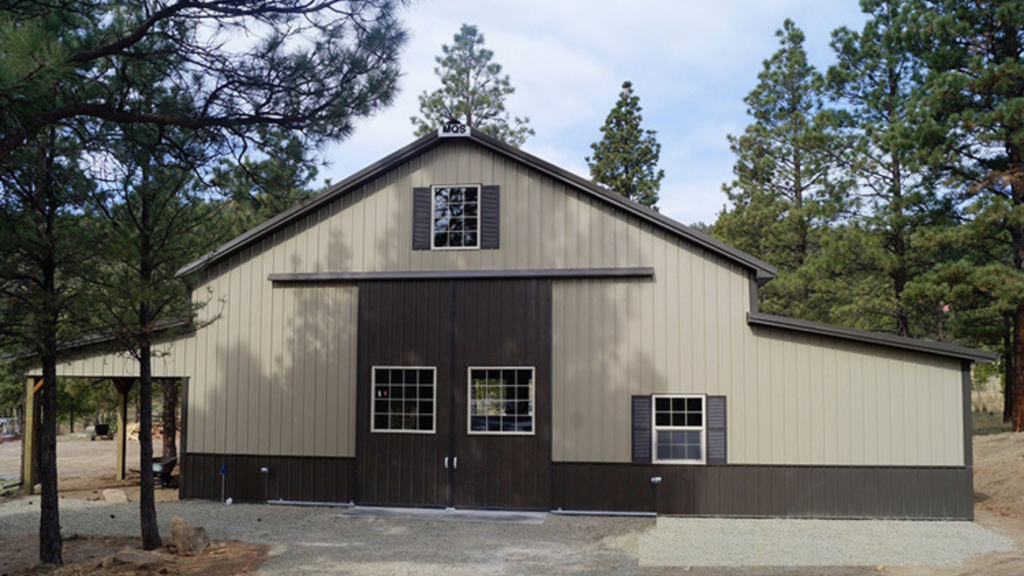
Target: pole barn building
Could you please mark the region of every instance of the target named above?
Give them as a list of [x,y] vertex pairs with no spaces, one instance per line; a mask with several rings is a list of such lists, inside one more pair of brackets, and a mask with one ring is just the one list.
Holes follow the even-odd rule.
[[[971,518],[973,514],[970,390],[970,362],[995,360],[989,352],[787,319],[758,312],[756,291],[775,274],[772,266],[475,130],[452,138],[442,132],[419,140],[185,267],[202,308],[194,331],[158,347],[167,354],[154,360],[154,374],[183,381],[182,498],[219,499],[224,495],[239,501],[353,502],[357,504],[742,516]],[[135,362],[93,346],[75,349],[59,369],[63,376],[126,378],[136,375]]]

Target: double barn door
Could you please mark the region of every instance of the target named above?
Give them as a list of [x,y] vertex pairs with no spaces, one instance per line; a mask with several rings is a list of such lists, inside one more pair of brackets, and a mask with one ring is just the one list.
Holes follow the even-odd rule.
[[550,505],[551,446],[551,286],[549,280],[372,281],[359,286],[357,485],[356,501],[363,504],[486,508],[547,509]]

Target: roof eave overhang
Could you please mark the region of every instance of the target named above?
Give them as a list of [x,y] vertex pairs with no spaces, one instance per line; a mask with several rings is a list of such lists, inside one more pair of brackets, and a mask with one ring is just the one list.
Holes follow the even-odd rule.
[[994,353],[941,342],[936,342],[829,325],[750,311],[748,315],[748,324],[758,326],[782,329],[883,346],[971,361],[991,363],[997,361],[1001,357]]

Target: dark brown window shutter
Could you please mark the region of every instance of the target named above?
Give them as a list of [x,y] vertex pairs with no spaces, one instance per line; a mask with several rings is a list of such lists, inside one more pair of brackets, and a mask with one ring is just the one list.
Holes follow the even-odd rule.
[[652,463],[652,398],[648,396],[632,395],[632,463]]
[[500,187],[496,185],[484,185],[481,191],[481,249],[498,249],[500,242]]
[[727,464],[727,419],[726,396],[706,396],[706,435],[707,453],[706,464]]
[[413,231],[412,250],[431,250],[431,208],[432,204],[431,200],[431,188],[427,187],[418,187],[413,189]]

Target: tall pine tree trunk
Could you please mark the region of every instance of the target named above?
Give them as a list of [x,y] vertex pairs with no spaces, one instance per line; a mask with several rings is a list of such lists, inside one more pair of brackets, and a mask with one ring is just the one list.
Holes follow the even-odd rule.
[[[1005,388],[1012,389],[1013,403],[1013,430],[1017,432],[1024,431],[1024,302],[1020,302],[1013,312],[1013,360],[1012,384],[1008,381]],[[1006,146],[1009,165],[1006,174],[1010,183],[1013,207],[1019,210],[1024,202],[1024,152],[1021,147],[1012,142],[1007,142]],[[1011,235],[1014,267],[1018,274],[1024,274],[1024,225],[1014,223],[1011,227]],[[1015,47],[1019,51],[1019,42]]]
[[1013,402],[1012,425],[1013,431],[1018,432],[1024,431],[1024,362],[1020,362],[1024,355],[1024,303],[1020,303],[1013,313],[1014,332],[1013,345],[1013,359],[1012,382],[1008,382],[1006,387],[1012,396]]
[[[908,273],[906,259],[907,252],[903,219],[901,165],[899,159],[893,154],[892,175],[893,181],[891,206],[895,208],[894,223],[893,253],[896,259],[896,269],[894,273],[894,293],[896,309],[896,335],[907,337],[910,333],[908,313],[902,301],[903,294],[906,288]],[[894,72],[890,69],[889,78],[891,98],[897,98],[898,84]],[[890,108],[890,124],[895,123],[895,112]]]
[[42,563],[62,565],[62,540],[60,532],[56,445],[58,412],[57,387],[58,328],[60,324],[59,295],[57,285],[58,247],[56,218],[59,202],[56,197],[59,193],[52,179],[55,134],[52,129],[49,136],[50,144],[48,151],[44,153],[45,168],[41,173],[36,189],[38,210],[42,212],[44,248],[39,262],[42,284],[42,311],[36,333],[39,343],[43,377],[43,386],[40,393],[40,447],[38,468],[41,487],[40,509],[39,558]]
[[40,446],[38,467],[41,489],[39,543],[39,558],[42,563],[62,565],[62,541],[60,530],[57,477],[56,438],[57,434],[56,345],[56,338],[49,339],[44,348],[48,348],[42,356],[43,385],[40,394],[41,413],[40,418]]
[[[153,550],[162,546],[155,509],[155,494],[153,464],[152,421],[152,392],[151,347],[147,331],[143,337],[139,351],[140,379],[140,426],[139,431],[141,478],[140,503],[141,532],[144,550]],[[140,307],[140,319],[148,318],[148,314],[146,306]]]
[[1014,422],[1013,416],[1015,407],[1014,396],[1014,389],[1012,385],[1015,364],[1014,359],[1014,348],[1013,343],[1014,337],[1012,317],[1010,314],[1004,314],[1004,336],[1003,357],[1004,383],[1003,387],[1004,395],[1003,418],[1003,423],[1010,423]]

